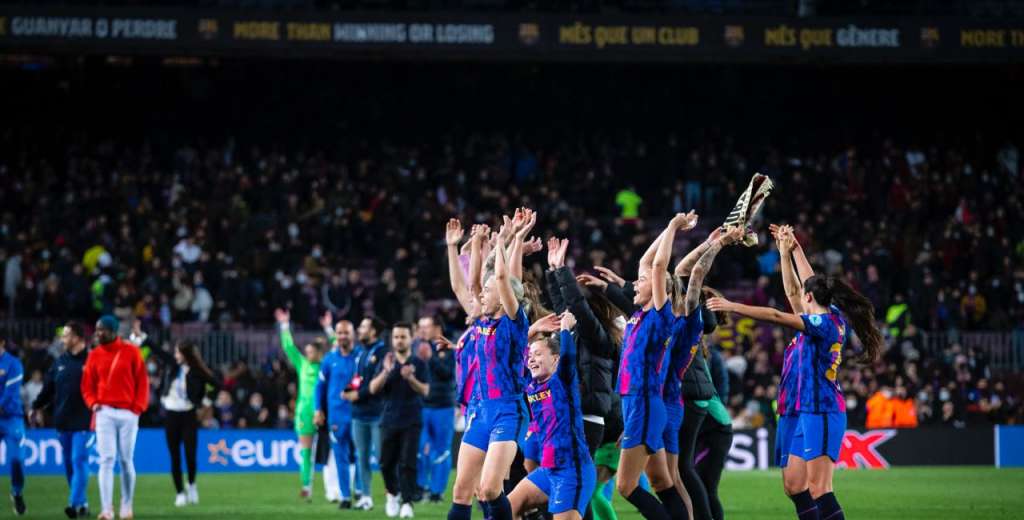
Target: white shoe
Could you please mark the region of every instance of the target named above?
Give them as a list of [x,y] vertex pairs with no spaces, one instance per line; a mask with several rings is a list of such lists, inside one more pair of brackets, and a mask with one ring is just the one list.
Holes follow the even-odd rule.
[[337,503],[341,501],[340,495],[336,493],[332,494],[325,494],[325,500],[330,503]]
[[178,493],[175,498],[175,502],[174,503],[175,507],[184,507],[187,503],[187,498],[185,493]]
[[198,494],[196,483],[192,483],[187,485],[186,491],[187,495],[187,503],[195,505],[199,503],[199,499]]
[[372,497],[364,495],[358,500],[354,506],[354,509],[360,510],[369,511],[373,509],[374,505]]
[[408,503],[402,504],[399,516],[401,518],[414,518],[414,512],[412,504]]
[[120,508],[119,518],[123,520],[132,520],[134,517],[132,506],[127,504],[122,504]]
[[385,513],[387,517],[392,518],[397,517],[399,513],[400,507],[400,501],[399,496],[395,495],[387,494],[386,499]]

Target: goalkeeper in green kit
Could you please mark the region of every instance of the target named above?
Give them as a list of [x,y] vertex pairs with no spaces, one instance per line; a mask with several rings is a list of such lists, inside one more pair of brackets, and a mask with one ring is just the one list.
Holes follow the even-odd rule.
[[275,312],[275,317],[280,327],[281,343],[286,356],[297,372],[298,379],[294,423],[294,428],[299,440],[301,451],[301,464],[300,475],[302,488],[299,496],[308,501],[312,499],[313,443],[317,428],[313,421],[315,388],[320,370],[320,365],[325,345],[320,345],[322,338],[305,346],[302,352],[296,347],[290,329],[290,315],[288,311],[278,308]]

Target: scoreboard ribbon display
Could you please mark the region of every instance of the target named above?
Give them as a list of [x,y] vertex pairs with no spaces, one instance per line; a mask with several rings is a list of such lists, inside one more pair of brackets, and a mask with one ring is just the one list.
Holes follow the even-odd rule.
[[296,57],[516,60],[545,61],[667,61],[766,62],[789,61],[840,62],[1016,62],[1024,60],[1024,21],[915,18],[819,18],[715,17],[604,15],[573,16],[563,15],[387,13],[219,11],[155,8],[97,8],[5,6],[0,7],[0,52],[67,54],[149,54],[179,56],[237,56],[258,55]]

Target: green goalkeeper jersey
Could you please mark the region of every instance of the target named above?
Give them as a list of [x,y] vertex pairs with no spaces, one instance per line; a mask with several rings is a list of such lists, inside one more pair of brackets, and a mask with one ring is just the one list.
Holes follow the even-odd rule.
[[320,369],[320,363],[314,363],[309,361],[296,346],[294,340],[288,327],[281,327],[281,341],[282,347],[289,361],[295,368],[298,376],[297,395],[294,426],[296,432],[302,435],[310,435],[314,433],[316,428],[313,422],[314,409],[315,389]]

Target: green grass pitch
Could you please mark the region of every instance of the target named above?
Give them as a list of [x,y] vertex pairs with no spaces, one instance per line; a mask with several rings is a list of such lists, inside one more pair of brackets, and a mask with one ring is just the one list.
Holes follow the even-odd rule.
[[[1024,469],[999,469],[980,467],[919,467],[876,471],[837,471],[835,481],[837,494],[848,518],[875,520],[947,519],[1017,519],[1024,506]],[[137,519],[303,519],[307,518],[364,519],[383,518],[383,487],[378,475],[374,488],[376,507],[372,512],[342,511],[324,501],[321,477],[317,476],[315,500],[310,504],[298,501],[298,475],[277,473],[199,474],[200,505],[178,509],[173,506],[173,488],[169,475],[145,475],[139,478],[135,510]],[[725,472],[721,492],[728,519],[794,519],[791,503],[783,496],[780,476],[777,471]],[[49,519],[64,518],[62,511],[67,497],[67,486],[61,477],[29,477],[25,494],[28,505],[27,518]],[[416,507],[416,518],[446,519],[447,505],[435,506],[423,504]],[[641,520],[623,499],[617,497],[614,502],[622,520]],[[89,499],[95,514],[99,502],[94,475],[90,484]],[[6,492],[10,479],[4,478],[0,488]],[[12,514],[8,507],[0,516],[7,517]],[[476,509],[474,519],[483,515]]]

